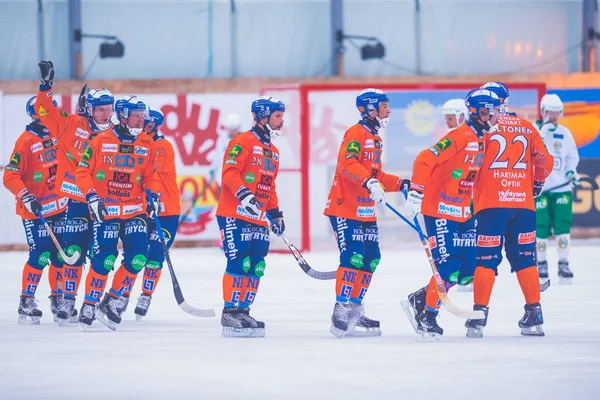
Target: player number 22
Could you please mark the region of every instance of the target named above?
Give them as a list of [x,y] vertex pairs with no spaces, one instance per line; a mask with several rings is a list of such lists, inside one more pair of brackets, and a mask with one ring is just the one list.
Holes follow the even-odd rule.
[[[508,159],[504,161],[499,161],[499,160],[505,151],[507,146],[507,141],[505,137],[499,134],[494,134],[489,140],[498,142],[499,146],[499,151],[491,165],[490,165],[489,169],[507,169],[509,163]],[[527,162],[522,161],[525,157],[528,146],[528,142],[526,137],[522,135],[518,135],[513,138],[512,143],[520,142],[523,146],[523,150],[521,155],[518,161],[513,165],[512,169],[527,169]]]

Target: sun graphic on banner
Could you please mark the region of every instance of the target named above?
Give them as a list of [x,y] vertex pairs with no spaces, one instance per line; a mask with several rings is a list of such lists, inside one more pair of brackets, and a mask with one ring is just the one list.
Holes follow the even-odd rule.
[[406,125],[411,133],[417,136],[422,136],[431,134],[434,130],[435,126],[435,117],[436,111],[435,107],[431,102],[424,100],[416,100],[407,105],[406,112]]

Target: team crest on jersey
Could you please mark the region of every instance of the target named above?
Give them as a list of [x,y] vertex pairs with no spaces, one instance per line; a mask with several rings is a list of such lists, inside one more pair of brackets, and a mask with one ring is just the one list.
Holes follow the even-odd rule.
[[37,114],[41,117],[46,117],[47,113],[47,112],[43,106],[41,105],[40,105],[37,111]]
[[440,140],[435,146],[436,147],[441,151],[443,151],[450,147],[450,146],[452,143],[451,139],[447,138],[444,138]]
[[554,149],[558,151],[560,151],[562,148],[562,143],[558,141],[555,141],[553,145]]
[[352,153],[359,154],[361,150],[360,145],[358,141],[353,141],[349,142],[346,148],[346,150],[348,153]]

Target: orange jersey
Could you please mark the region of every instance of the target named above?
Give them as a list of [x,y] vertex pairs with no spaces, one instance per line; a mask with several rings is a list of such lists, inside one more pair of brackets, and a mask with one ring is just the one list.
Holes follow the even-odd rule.
[[[257,225],[268,226],[264,211],[279,208],[275,182],[279,167],[279,151],[272,143],[268,145],[259,139],[258,134],[251,130],[241,133],[230,140],[223,158],[222,179],[222,190],[216,212],[216,216],[237,218]],[[253,193],[260,205],[261,215],[255,217],[248,213],[241,204],[236,196],[237,191],[243,186],[247,188]]]
[[154,150],[157,176],[159,183],[161,210],[160,216],[165,216],[180,215],[180,191],[177,184],[176,179],[175,153],[172,145],[162,134],[157,133],[154,138]]
[[463,222],[471,218],[470,203],[474,181],[482,163],[484,151],[483,135],[479,136],[471,124],[465,123],[449,133],[433,146],[421,152],[414,161],[411,188],[424,194],[422,205],[422,214],[433,217],[444,218],[459,222]]
[[54,106],[51,90],[45,91],[39,90],[34,106],[37,114],[42,122],[49,130],[52,136],[58,140],[58,153],[57,151],[58,164],[56,192],[59,197],[66,196],[75,200],[85,202],[85,197],[79,189],[75,181],[75,170],[85,148],[88,144],[98,132],[93,132],[86,117],[69,114]]
[[108,213],[107,219],[122,218],[129,218],[145,213],[146,195],[143,190],[150,189],[154,194],[159,191],[159,183],[155,173],[154,148],[154,141],[147,135],[142,133],[134,140],[121,139],[116,131],[118,127],[99,133],[90,143],[83,153],[75,173],[78,184],[84,196],[96,192],[102,199]]
[[369,196],[369,192],[364,186],[365,182],[370,178],[378,179],[386,192],[399,191],[402,179],[396,176],[382,171],[382,159],[383,143],[379,135],[373,133],[365,126],[359,122],[348,129],[345,133],[338,155],[336,170],[324,213],[324,215],[339,217],[362,221],[376,221],[375,203]]
[[36,196],[42,207],[42,214],[46,217],[60,213],[66,209],[67,198],[63,197],[59,198],[55,192],[57,164],[56,153],[56,140],[51,137],[47,129],[40,125],[28,125],[26,129],[18,138],[9,163],[5,168],[3,179],[4,186],[16,196],[16,213],[24,219],[37,219],[38,217],[27,210],[20,200],[23,195],[27,192]]
[[547,150],[537,129],[525,119],[515,116],[502,114],[499,118],[497,125],[492,131],[486,134],[485,141],[485,153],[483,164],[475,181],[474,200],[474,208],[476,212],[487,208],[519,208],[535,210],[533,195],[533,183],[534,179],[543,183],[552,170],[554,160]]

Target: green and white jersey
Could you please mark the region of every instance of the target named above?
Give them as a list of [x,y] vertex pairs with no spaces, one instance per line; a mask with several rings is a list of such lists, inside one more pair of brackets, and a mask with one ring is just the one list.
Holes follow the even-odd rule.
[[[555,187],[567,182],[566,173],[569,171],[576,171],[579,161],[579,156],[576,144],[570,131],[564,125],[547,123],[543,124],[537,120],[536,125],[548,150],[554,156],[554,167],[552,172],[545,181],[544,189]],[[565,185],[551,192],[556,193],[571,191],[571,185]]]

